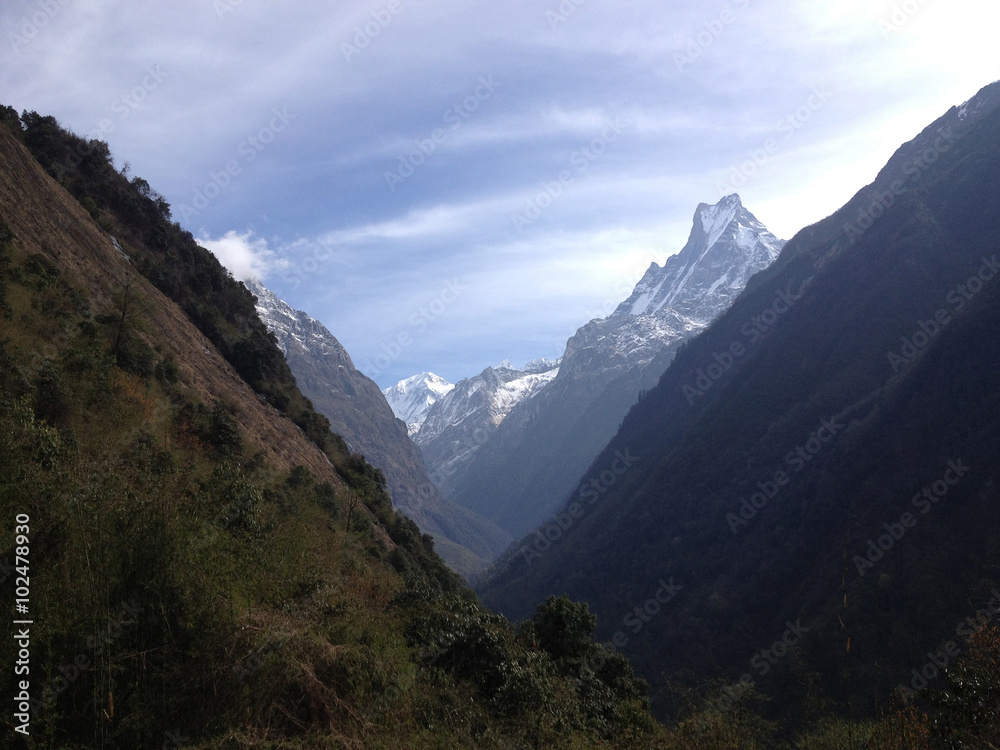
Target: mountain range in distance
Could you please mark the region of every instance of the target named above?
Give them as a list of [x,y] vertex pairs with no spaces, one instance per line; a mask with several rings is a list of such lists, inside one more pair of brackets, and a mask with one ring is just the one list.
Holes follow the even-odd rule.
[[[428,470],[446,498],[487,518],[516,537],[537,526],[566,499],[583,472],[615,432],[622,419],[643,391],[653,387],[679,347],[704,329],[736,299],[752,276],[774,262],[784,245],[744,205],[734,193],[714,205],[700,204],[695,211],[690,236],[684,247],[661,266],[653,262],[631,293],[609,316],[586,323],[568,340],[564,354],[558,361],[536,360],[519,370],[503,364],[460,382],[446,393],[413,396],[428,406],[423,420],[411,426],[411,436],[420,447]],[[410,412],[400,392],[419,395],[423,375],[410,378],[384,392],[399,417]]]
[[[733,194],[713,206],[699,204],[688,244],[662,266],[653,263],[631,293],[609,317],[588,322],[568,341],[565,355],[557,360],[537,359],[515,368],[508,360],[453,385],[431,372],[413,376],[380,393],[375,383],[360,372],[335,336],[307,313],[294,310],[258,281],[247,281],[261,319],[275,336],[302,391],[352,447],[383,471],[395,504],[431,536],[450,565],[468,579],[480,574],[518,535],[540,523],[568,493],[579,474],[614,433],[615,428],[643,388],[651,387],[679,344],[708,325],[736,297],[751,276],[774,260],[784,243],[767,231]],[[521,463],[530,462],[530,474]]]

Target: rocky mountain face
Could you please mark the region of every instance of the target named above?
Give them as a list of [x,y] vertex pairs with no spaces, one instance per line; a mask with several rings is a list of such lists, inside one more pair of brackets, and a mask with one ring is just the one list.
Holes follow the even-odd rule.
[[428,476],[418,449],[408,437],[406,424],[396,418],[378,386],[356,369],[347,351],[325,326],[305,313],[293,309],[257,281],[249,281],[247,286],[256,298],[257,313],[277,339],[301,390],[310,399],[317,410],[329,419],[333,430],[344,437],[351,449],[361,453],[374,466],[382,470],[395,505],[418,524],[422,531],[433,536],[439,553],[453,568],[464,575],[470,575],[499,553],[511,540],[510,535],[466,509],[446,502]]
[[690,237],[682,250],[663,265],[652,264],[629,297],[609,317],[588,322],[568,342],[558,368],[546,371],[529,398],[520,399],[498,420],[479,392],[492,393],[504,379],[522,375],[486,372],[437,404],[428,415],[428,423],[416,437],[430,472],[445,497],[480,514],[517,536],[535,527],[567,498],[582,473],[611,437],[642,391],[653,387],[680,345],[700,332],[732,304],[752,276],[775,260],[784,245],[732,194],[711,206],[702,203],[696,210]]
[[[976,616],[994,610],[1000,565],[997,456],[1000,452],[1000,337],[1000,86],[999,82],[947,113],[898,150],[875,179],[832,216],[795,234],[774,264],[751,280],[734,304],[678,354],[659,381],[630,412],[554,520],[529,534],[500,559],[479,590],[485,602],[516,618],[530,612],[533,603],[553,592],[586,601],[603,624],[601,633],[642,665],[664,710],[674,709],[662,677],[707,672],[778,695],[807,714],[814,687],[842,705],[873,712],[892,690],[938,689],[935,673],[919,671],[945,642],[966,650]],[[665,580],[677,591],[669,602],[651,598]]]

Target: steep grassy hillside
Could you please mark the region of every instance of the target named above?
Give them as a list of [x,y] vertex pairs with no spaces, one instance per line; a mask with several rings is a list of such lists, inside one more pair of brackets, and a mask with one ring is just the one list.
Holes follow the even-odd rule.
[[82,207],[104,232],[112,235],[133,269],[147,279],[183,313],[214,346],[239,377],[267,402],[292,419],[318,447],[330,453],[347,454],[345,446],[329,432],[328,420],[319,415],[298,390],[290,370],[274,340],[256,313],[252,296],[242,284],[234,279],[211,253],[196,244],[191,234],[170,221],[170,206],[141,178],[115,169],[106,143],[94,140],[87,141],[61,129],[54,118],[25,112],[19,124],[13,111],[6,108],[4,115],[13,132],[27,147],[38,164],[79,202],[75,211]]

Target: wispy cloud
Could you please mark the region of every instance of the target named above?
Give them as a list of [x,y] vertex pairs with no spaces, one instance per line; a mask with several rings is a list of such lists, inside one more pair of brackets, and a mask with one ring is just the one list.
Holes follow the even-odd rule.
[[402,241],[438,238],[468,231],[477,221],[494,214],[502,203],[495,199],[459,204],[442,204],[410,210],[395,218],[326,233],[322,238],[327,242],[339,245],[347,245],[373,242],[381,240]]

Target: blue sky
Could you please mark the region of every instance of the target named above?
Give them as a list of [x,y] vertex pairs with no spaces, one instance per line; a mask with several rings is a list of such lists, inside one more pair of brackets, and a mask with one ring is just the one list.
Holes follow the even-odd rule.
[[688,3],[563,0],[486,3],[408,0],[277,3],[242,0],[177,0],[157,4],[104,0],[5,0],[0,10],[0,103],[56,116],[65,127],[109,142],[118,166],[126,163],[172,203],[174,218],[204,241],[238,277],[253,273],[285,300],[322,321],[345,344],[356,365],[383,387],[427,369],[454,382],[499,361],[558,356],[578,326],[615,308],[649,265],[680,250],[696,207],[733,191],[780,238],[832,213],[875,175],[894,150],[947,110],[1000,76],[994,44],[1000,13],[995,3],[954,0],[729,1]]

